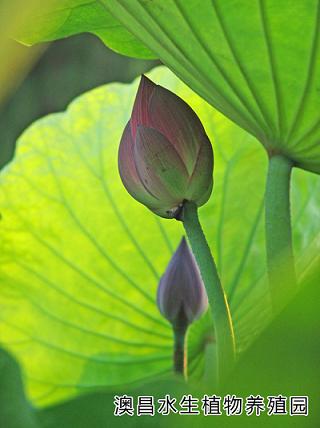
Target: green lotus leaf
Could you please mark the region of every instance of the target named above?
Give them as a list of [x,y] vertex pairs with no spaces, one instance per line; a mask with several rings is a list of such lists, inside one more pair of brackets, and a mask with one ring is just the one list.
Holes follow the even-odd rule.
[[137,39],[110,13],[106,7],[105,2],[101,1],[71,0],[48,0],[40,5],[40,2],[35,2],[31,6],[25,19],[20,23],[19,28],[15,29],[13,36],[19,41],[27,45],[32,45],[41,42],[46,42],[62,38],[84,32],[89,32],[96,35],[107,45],[112,49],[123,54],[136,57],[147,58],[155,58],[154,54],[142,43]]
[[152,0],[104,0],[87,3],[83,0],[59,0],[48,4],[44,10],[32,13],[29,24],[22,28],[18,39],[28,43],[51,40],[86,31],[96,33],[109,47],[127,55],[147,57],[156,56],[194,90],[224,114],[258,138],[269,154],[282,153],[292,160],[297,167],[320,173],[320,119],[319,98],[320,76],[320,8],[318,0],[259,0],[255,1],[239,0]]
[[318,0],[291,0],[260,0],[249,2],[245,0],[166,0],[165,5],[162,0],[145,1],[137,0],[107,0],[86,3],[81,0],[75,2],[69,0],[53,2],[49,10],[31,19],[29,27],[22,29],[20,40],[30,43],[54,39],[89,30],[98,35],[112,48],[127,55],[146,56],[155,55],[192,88],[224,114],[257,137],[269,153],[284,153],[296,166],[320,173],[320,122],[319,97],[320,75],[320,8]]
[[255,1],[239,0],[166,0],[143,1],[137,0],[111,0],[104,2],[111,13],[193,89],[223,113],[257,137],[269,153],[282,153],[291,159],[299,167],[320,173],[320,119],[319,98],[320,76],[320,6],[317,0],[298,1],[276,0],[259,0]]
[[[150,379],[156,379],[171,372],[172,332],[169,323],[161,317],[155,302],[158,281],[184,231],[179,221],[160,219],[132,198],[123,187],[118,173],[117,154],[122,131],[129,117],[138,82],[130,84],[109,84],[93,90],[77,98],[65,112],[50,115],[36,122],[19,137],[15,159],[0,173],[0,281],[0,340],[15,356],[22,365],[28,396],[38,405],[48,404],[104,387],[113,391]],[[225,118],[189,89],[166,68],[162,67],[150,72],[150,79],[175,92],[195,109],[213,143],[215,155],[214,190],[209,202],[200,210],[201,221],[216,259],[219,271],[230,300],[239,353],[243,351],[270,319],[270,307],[265,271],[263,212],[264,185],[267,160],[265,153],[252,136]],[[317,175],[295,169],[292,199],[295,248],[299,262],[300,274],[313,260],[305,255],[310,246],[317,255],[320,245],[317,227],[320,215],[317,205],[320,183]],[[208,313],[193,325],[189,333],[189,357],[190,379],[198,379],[206,371],[205,350],[210,338],[210,319]]]

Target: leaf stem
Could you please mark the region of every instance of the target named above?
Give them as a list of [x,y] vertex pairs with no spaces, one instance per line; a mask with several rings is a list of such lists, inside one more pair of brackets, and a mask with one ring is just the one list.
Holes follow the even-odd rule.
[[269,158],[269,164],[266,187],[265,200],[265,223],[267,264],[270,292],[274,311],[277,312],[282,306],[288,294],[295,291],[297,283],[296,276],[292,240],[290,205],[290,183],[293,164],[289,159],[282,155],[275,155]]
[[201,226],[198,216],[197,207],[195,203],[186,201],[183,207],[182,220],[195,257],[198,264],[207,293],[213,321],[214,325],[214,335],[216,343],[217,363],[217,371],[219,383],[232,368],[235,360],[235,350],[234,335],[232,321],[227,299],[220,280],[215,263]]

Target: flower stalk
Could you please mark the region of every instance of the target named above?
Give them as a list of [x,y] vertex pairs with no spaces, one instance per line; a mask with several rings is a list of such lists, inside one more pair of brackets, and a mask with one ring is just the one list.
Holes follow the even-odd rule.
[[173,326],[174,340],[173,366],[175,373],[183,376],[186,381],[187,377],[187,340],[186,340],[188,324],[184,322],[183,323],[177,324]]
[[208,297],[209,305],[211,310],[215,333],[217,360],[217,374],[218,382],[221,382],[231,370],[235,361],[235,344],[232,320],[226,296],[221,283],[214,260],[199,221],[196,204],[186,201],[183,206],[182,219],[192,250],[198,264],[202,278]]

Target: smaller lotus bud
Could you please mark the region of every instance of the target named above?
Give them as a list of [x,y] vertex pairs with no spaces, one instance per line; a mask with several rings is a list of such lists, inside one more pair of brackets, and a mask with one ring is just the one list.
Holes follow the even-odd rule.
[[184,323],[186,326],[190,324],[204,313],[208,305],[208,300],[207,295],[200,273],[197,263],[185,239],[183,237],[176,251],[172,257],[166,270],[160,281],[157,296],[157,303],[162,315],[170,321],[174,327]]
[[183,100],[173,93],[142,76],[130,119],[124,131],[120,142],[118,163],[120,176],[124,185],[130,194],[138,201],[160,216],[167,218],[178,218],[184,201],[192,201],[198,206],[203,205],[210,196],[213,184],[213,153],[211,144],[199,119],[196,114]]

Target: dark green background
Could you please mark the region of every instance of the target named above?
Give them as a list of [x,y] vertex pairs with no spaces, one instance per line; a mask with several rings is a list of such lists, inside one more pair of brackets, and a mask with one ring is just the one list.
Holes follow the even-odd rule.
[[88,34],[83,34],[51,43],[30,72],[0,108],[0,167],[4,166],[11,158],[13,154],[16,140],[23,130],[35,120],[49,113],[63,110],[77,96],[93,88],[112,81],[130,82],[138,75],[147,71],[158,63],[154,61],[148,61],[130,58],[117,54],[109,49],[95,36]]

